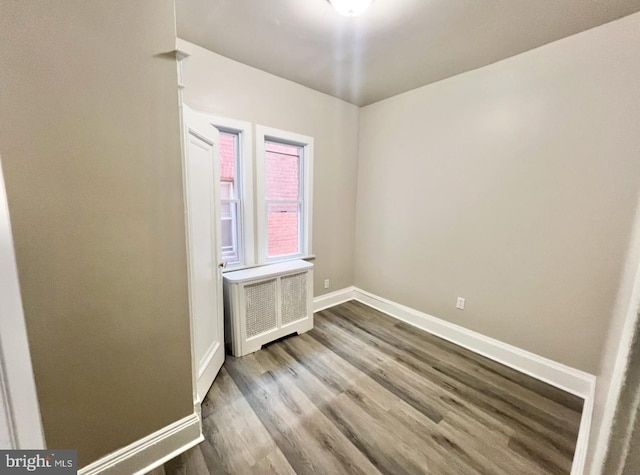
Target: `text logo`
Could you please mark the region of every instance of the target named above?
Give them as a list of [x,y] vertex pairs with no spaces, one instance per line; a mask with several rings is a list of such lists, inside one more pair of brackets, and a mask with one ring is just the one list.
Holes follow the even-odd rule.
[[14,475],[27,474],[74,475],[77,473],[77,450],[0,450],[0,474]]

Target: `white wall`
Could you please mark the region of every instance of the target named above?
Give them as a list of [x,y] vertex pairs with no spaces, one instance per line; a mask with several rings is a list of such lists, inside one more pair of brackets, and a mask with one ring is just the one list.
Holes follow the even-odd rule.
[[[640,13],[466,74],[423,87],[361,109],[355,265],[356,286],[578,369],[598,374],[601,353],[607,333],[626,256],[640,185],[640,56],[636,50],[640,40]],[[457,295],[468,298],[465,312],[454,309]]]
[[[183,64],[184,102],[194,109],[214,115],[237,119],[314,137],[313,252],[316,256],[314,274],[314,296],[353,285],[353,263],[358,134],[358,107],[327,95],[234,61],[182,40],[178,40],[178,47],[192,54]],[[323,289],[323,280],[331,279],[331,289]]]

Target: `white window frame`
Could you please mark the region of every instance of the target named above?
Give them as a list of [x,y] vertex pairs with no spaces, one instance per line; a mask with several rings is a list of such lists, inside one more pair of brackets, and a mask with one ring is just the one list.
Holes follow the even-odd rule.
[[[255,264],[255,257],[253,193],[254,182],[253,153],[253,144],[252,137],[253,125],[249,122],[218,116],[206,115],[207,121],[221,132],[238,134],[238,148],[235,169],[236,184],[239,188],[238,220],[238,244],[239,262],[226,265],[224,271],[247,267]],[[221,215],[216,219],[221,220]],[[221,186],[218,182],[215,186]]]
[[[312,224],[313,170],[314,138],[299,134],[260,125],[256,125],[256,195],[257,211],[256,215],[257,231],[257,252],[260,265],[261,264],[304,258],[312,256]],[[267,209],[265,195],[266,191],[265,180],[265,161],[266,157],[265,142],[270,140],[301,147],[302,151],[301,159],[302,197],[302,222],[299,239],[300,249],[299,254],[268,258],[267,223]]]

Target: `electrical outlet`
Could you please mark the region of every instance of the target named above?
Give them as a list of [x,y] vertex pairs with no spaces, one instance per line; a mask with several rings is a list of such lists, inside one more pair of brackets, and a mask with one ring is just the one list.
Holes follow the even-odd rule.
[[466,299],[458,296],[456,306],[457,309],[464,310]]
[[326,289],[330,288],[330,281],[329,279],[325,279],[324,282],[324,288]]

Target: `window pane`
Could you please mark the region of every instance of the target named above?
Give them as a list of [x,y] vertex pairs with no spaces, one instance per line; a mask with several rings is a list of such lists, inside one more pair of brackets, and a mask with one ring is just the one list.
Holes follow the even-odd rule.
[[222,250],[223,254],[228,254],[233,252],[233,223],[231,219],[224,219],[223,217],[221,225],[222,245]]
[[220,176],[221,181],[233,182],[235,179],[235,165],[237,153],[237,134],[235,134],[224,132],[220,132],[219,137]]
[[283,154],[292,155],[298,156],[300,147],[299,146],[286,144],[275,142],[265,141],[265,150],[268,152],[274,152]]
[[292,153],[286,153],[271,151],[266,152],[265,162],[266,200],[298,200],[300,189],[300,156],[301,148],[294,146],[278,144],[266,142],[267,149],[280,148]]
[[268,211],[267,217],[268,225],[267,235],[268,245],[268,257],[276,257],[300,253],[299,246],[299,237],[300,215],[298,203],[268,203],[267,207]]
[[222,202],[221,207],[221,251],[223,262],[230,264],[239,262],[238,235],[237,203]]
[[220,198],[223,200],[229,199],[233,199],[234,198],[233,189],[234,189],[233,182],[223,181],[221,182],[220,193]]

